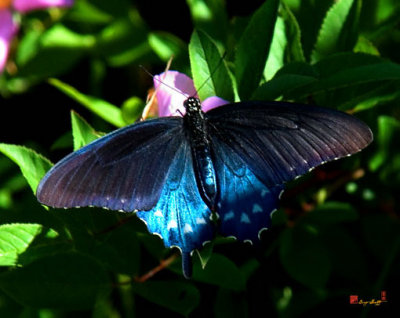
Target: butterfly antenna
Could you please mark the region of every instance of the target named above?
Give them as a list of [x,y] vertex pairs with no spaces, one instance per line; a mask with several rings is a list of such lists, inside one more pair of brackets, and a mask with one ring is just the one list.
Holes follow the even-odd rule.
[[[161,84],[181,94],[186,97],[190,97],[186,94],[185,94],[181,91],[172,86],[169,85],[163,82],[162,79],[155,78],[155,76],[148,71],[144,66],[140,65],[139,65],[149,76],[156,80]],[[164,76],[166,76],[166,72],[164,72]]]
[[226,50],[222,55],[218,63],[211,73],[209,77],[201,84],[197,91],[197,95],[200,91],[209,80],[215,73],[218,69],[221,64],[224,60],[227,54]]

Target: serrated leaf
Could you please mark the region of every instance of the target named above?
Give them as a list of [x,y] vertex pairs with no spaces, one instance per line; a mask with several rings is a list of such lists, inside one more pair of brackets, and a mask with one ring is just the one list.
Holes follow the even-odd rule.
[[219,52],[216,45],[208,35],[203,32],[198,30],[193,32],[189,46],[189,51],[192,73],[195,86],[199,90],[198,93],[201,100],[205,99],[212,96],[218,96],[229,101],[233,101],[233,94],[231,82],[227,69],[222,57]]
[[200,299],[200,294],[196,287],[188,283],[184,282],[166,281],[168,282],[148,282],[142,283],[137,283],[132,285],[132,290],[137,294],[151,302],[159,305],[186,316],[194,310],[198,306]]
[[242,35],[238,44],[235,59],[235,73],[239,96],[243,100],[249,99],[255,90],[259,85],[268,55],[273,36],[279,2],[278,0],[267,0],[253,15],[245,30]]
[[341,1],[336,1],[326,15],[323,22],[311,57],[312,61],[318,61],[323,57],[336,52],[351,49],[356,40],[356,31],[354,30],[359,14],[359,0],[339,0]]
[[284,21],[286,26],[285,31],[286,31],[287,43],[288,47],[287,48],[287,60],[290,62],[305,62],[305,58],[302,46],[301,37],[301,31],[300,27],[296,18],[291,11],[289,7],[285,2],[281,2],[281,10]]
[[75,112],[71,111],[72,132],[74,144],[74,151],[75,151],[100,137],[102,135],[97,132],[80,116]]
[[[356,89],[371,91],[371,87],[366,86],[364,90],[362,85],[385,85],[390,81],[400,81],[400,65],[386,61],[375,56],[363,54],[345,53],[347,54],[339,54],[323,60],[315,64],[313,67],[319,76],[319,80],[308,85],[303,86],[298,89],[294,89],[287,97],[305,97],[311,94],[316,98],[318,94],[325,94],[330,93],[336,100],[336,106],[347,100],[351,99],[351,95],[352,90]],[[342,89],[349,89],[346,94],[338,96]],[[343,101],[338,101],[338,97],[342,97]],[[361,92],[357,91],[358,95]],[[346,107],[350,107],[348,104]]]
[[25,251],[36,236],[40,233],[42,229],[42,225],[38,224],[24,224],[16,223],[14,224],[6,224],[0,225],[0,266],[12,266],[16,264],[18,259],[19,254]]
[[284,64],[284,56],[288,41],[287,40],[285,30],[285,23],[281,17],[277,17],[274,32],[273,38],[271,44],[270,50],[263,74],[265,79],[268,80],[272,78],[276,73]]
[[311,86],[311,84],[317,81],[317,74],[313,67],[306,63],[298,62],[287,64],[278,71],[274,78],[258,87],[252,97],[255,100],[274,100],[283,96],[293,96],[292,91],[299,92],[302,96],[301,88]]
[[22,146],[0,143],[0,152],[1,152],[17,164],[32,190],[35,194],[39,182],[46,172],[51,168],[52,164],[49,160],[30,149]]
[[121,111],[118,107],[99,98],[83,94],[71,86],[57,79],[51,78],[53,79],[49,79],[49,83],[54,86],[67,95],[106,121],[118,127],[124,127],[125,123],[122,118]]
[[72,310],[92,308],[98,297],[109,292],[111,288],[111,283],[109,278],[100,263],[91,258],[81,254],[75,253],[60,253],[39,259],[23,267],[8,271],[0,274],[0,288],[6,293],[20,303],[26,306],[37,308],[60,308]]

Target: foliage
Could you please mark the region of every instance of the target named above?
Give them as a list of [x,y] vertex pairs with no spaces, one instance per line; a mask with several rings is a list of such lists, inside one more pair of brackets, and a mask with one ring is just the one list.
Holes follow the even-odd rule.
[[[400,115],[400,61],[397,53],[400,48],[400,6],[396,0],[268,0],[238,6],[224,0],[189,0],[185,3],[128,1],[77,0],[72,8],[28,13],[24,16],[5,71],[0,76],[1,135],[0,158],[0,317],[128,317],[174,313],[183,316],[247,317],[258,315],[277,317],[330,316],[346,313],[362,317],[390,315],[399,296],[400,234],[398,190],[400,186]],[[46,155],[54,161],[100,136],[96,130],[109,131],[133,122],[140,116],[151,80],[137,65],[142,64],[153,74],[161,73],[173,54],[172,68],[192,76],[202,99],[214,94],[229,100],[254,99],[285,100],[316,104],[349,112],[364,120],[374,132],[375,141],[368,149],[349,158],[328,164],[288,184],[280,208],[273,216],[273,227],[264,233],[258,247],[219,237],[194,256],[194,276],[189,282],[182,277],[178,253],[164,249],[160,239],[147,233],[145,226],[132,215],[92,208],[65,210],[44,209],[33,196],[38,182],[51,165]],[[349,305],[349,295],[356,295],[365,300],[379,298],[382,290],[387,292],[388,302],[377,306]]]

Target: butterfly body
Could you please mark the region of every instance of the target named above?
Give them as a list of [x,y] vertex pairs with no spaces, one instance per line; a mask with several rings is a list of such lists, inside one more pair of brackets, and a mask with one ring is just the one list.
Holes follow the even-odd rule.
[[[366,125],[354,117],[337,111],[316,107],[280,102],[244,102],[225,105],[203,113],[199,101],[190,97],[185,103],[186,113],[183,117],[165,117],[138,123],[122,128],[99,139],[71,154],[55,165],[41,181],[37,190],[37,197],[41,203],[55,207],[97,206],[128,212],[135,212],[147,225],[149,231],[162,237],[167,247],[176,246],[182,250],[184,276],[190,276],[189,254],[213,238],[216,231],[226,236],[233,236],[244,241],[255,241],[262,230],[270,226],[270,215],[278,207],[279,195],[285,183],[323,163],[358,152],[372,142],[372,133]],[[216,225],[211,219],[212,213],[218,213],[219,219]]]
[[198,187],[201,195],[210,209],[214,209],[217,192],[217,188],[216,175],[211,154],[211,148],[208,132],[207,121],[205,120],[204,113],[201,109],[201,103],[197,98],[191,97],[184,102],[186,113],[183,118],[185,127],[189,135],[189,141],[191,148]]

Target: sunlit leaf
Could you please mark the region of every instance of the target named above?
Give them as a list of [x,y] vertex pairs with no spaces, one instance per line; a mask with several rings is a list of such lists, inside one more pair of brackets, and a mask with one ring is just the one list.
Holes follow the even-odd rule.
[[40,233],[42,229],[42,225],[38,224],[27,224],[15,223],[13,224],[8,224],[0,225],[0,266],[12,266],[16,264],[18,259],[19,254],[25,251],[36,236]]
[[72,132],[74,144],[74,151],[84,146],[93,141],[102,135],[97,132],[80,116],[76,112],[72,111],[71,112]]
[[0,143],[0,152],[1,152],[17,164],[21,170],[22,173],[25,178],[30,186],[33,192],[35,193],[39,182],[46,172],[51,168],[52,164],[49,160],[38,154],[32,150],[22,146]]
[[267,0],[253,15],[245,30],[242,35],[237,47],[235,59],[235,73],[239,95],[242,100],[248,99],[259,84],[269,52],[273,36],[277,16],[277,12],[279,1],[275,0]]
[[194,31],[189,45],[189,50],[193,79],[201,100],[211,96],[218,96],[229,101],[233,101],[233,95],[231,81],[225,63],[214,42],[208,35],[201,31]]
[[57,88],[64,93],[102,118],[106,121],[118,127],[124,126],[125,124],[122,118],[121,111],[118,107],[106,101],[99,98],[87,95],[81,93],[76,89],[69,85],[57,79],[49,79],[49,83]]

